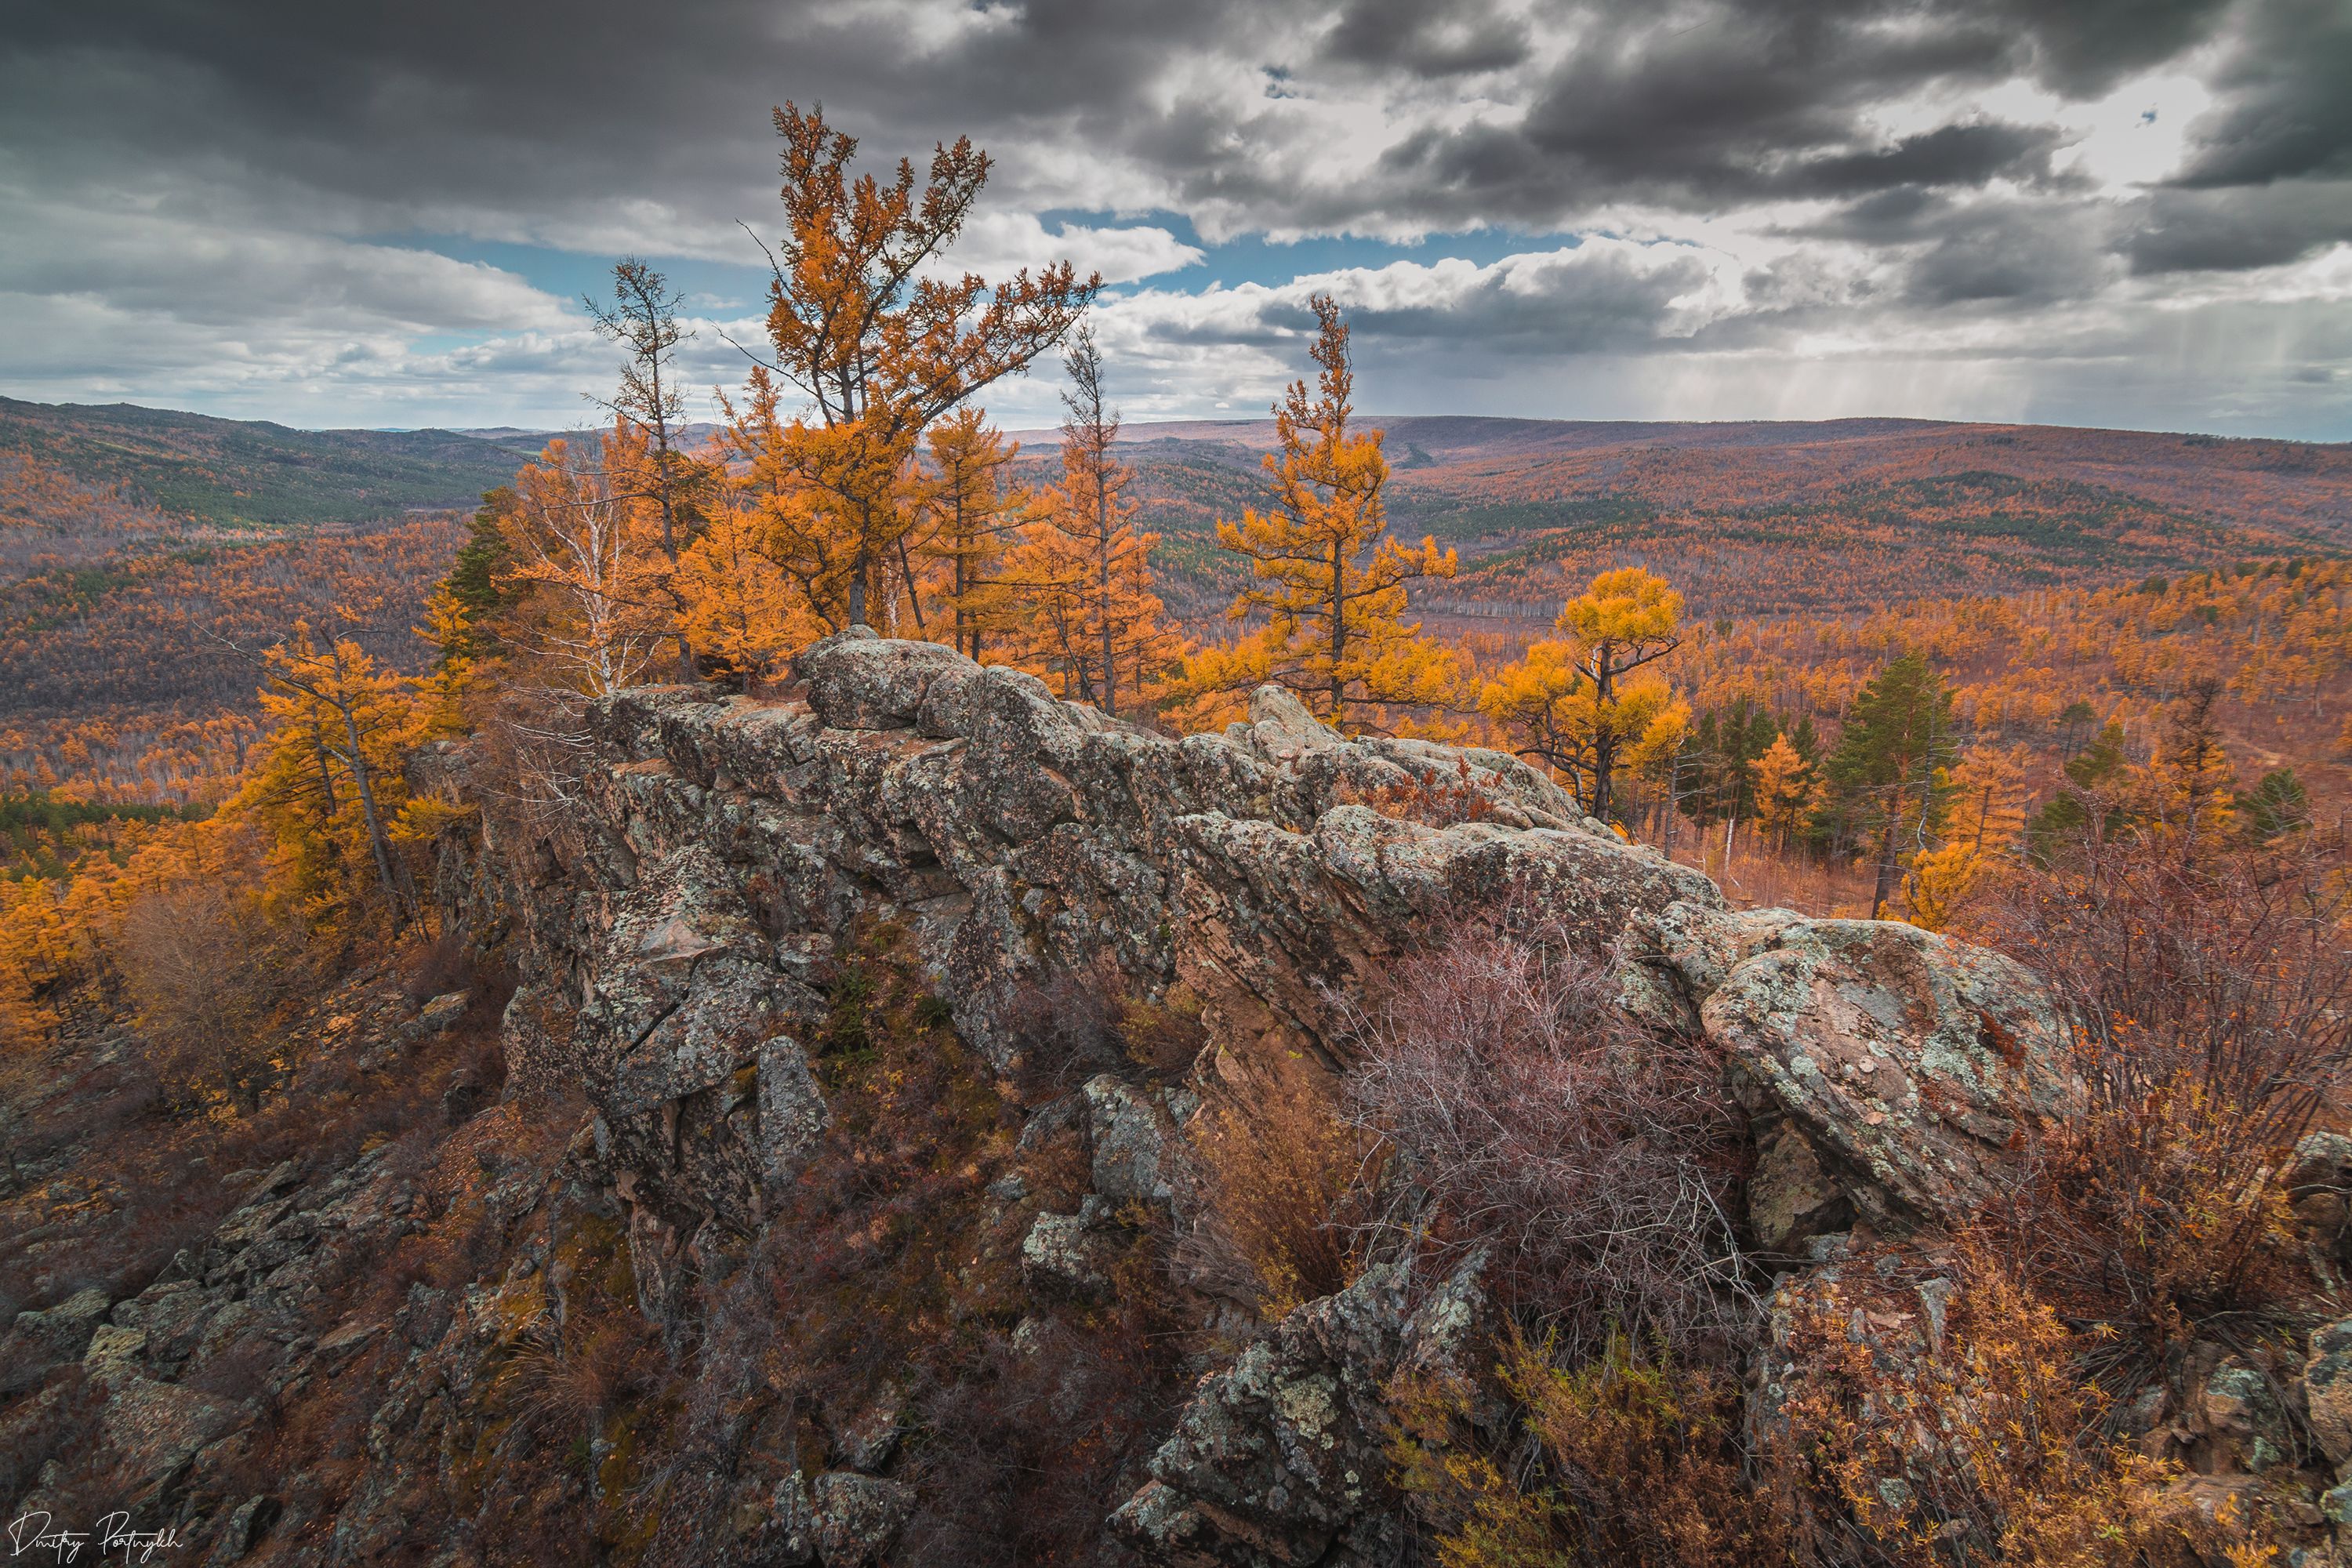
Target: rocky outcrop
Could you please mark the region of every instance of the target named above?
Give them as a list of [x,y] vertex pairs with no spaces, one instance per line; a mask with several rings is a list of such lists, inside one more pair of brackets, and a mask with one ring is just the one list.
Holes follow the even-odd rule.
[[[505,1030],[510,1079],[584,1087],[647,1312],[668,1318],[727,1237],[756,1234],[831,1121],[810,1052],[839,1027],[843,974],[877,927],[906,931],[959,1034],[1001,1072],[1016,1073],[1068,1032],[1185,998],[1202,1045],[1179,1085],[1097,1072],[1057,1117],[1079,1119],[1088,1171],[1084,1201],[1024,1221],[1016,1268],[1034,1300],[1082,1313],[1109,1302],[1136,1225],[1190,1203],[1183,1127],[1203,1098],[1348,1062],[1345,1009],[1385,963],[1460,915],[1538,914],[1619,968],[1627,1011],[1651,1027],[1704,1036],[1720,1053],[1753,1120],[1752,1241],[1790,1259],[1856,1226],[1895,1237],[1978,1205],[2011,1155],[2015,1134],[2076,1104],[2055,1016],[2033,980],[2008,962],[1900,924],[1729,911],[1712,883],[1584,818],[1562,790],[1511,756],[1416,742],[1343,739],[1272,688],[1224,734],[1170,738],[1054,699],[1034,677],[858,632],[825,640],[796,658],[790,688],[761,699],[677,687],[626,692],[596,705],[574,857],[505,846],[500,863],[536,870],[515,896],[529,954]],[[1118,1520],[1148,1558],[1194,1563],[1391,1563],[1403,1531],[1381,1455],[1381,1383],[1442,1339],[1392,1274],[1376,1269],[1345,1293],[1302,1308],[1203,1383]],[[1463,1333],[1475,1286],[1465,1279],[1440,1293]]]
[[1458,1377],[1473,1369],[1477,1334],[1489,1325],[1474,1261],[1413,1307],[1408,1266],[1377,1265],[1340,1293],[1306,1304],[1286,1317],[1273,1335],[1245,1347],[1232,1366],[1207,1378],[1149,1465],[1152,1479],[1114,1515],[1113,1526],[1158,1561],[1190,1568],[1232,1563],[1327,1564],[1333,1568],[1374,1568],[1404,1561],[1409,1523],[1386,1479],[1392,1468],[1386,1394],[1391,1378],[1414,1373]]
[[2019,1134],[2063,1119],[2084,1103],[2061,1024],[2042,986],[2014,962],[1895,921],[1805,919],[1781,910],[1727,915],[1711,909],[1674,909],[1642,931],[1642,953],[1670,974],[1680,995],[1670,998],[1721,1051],[1759,1124],[1759,1173],[1749,1199],[1759,1239],[1768,1251],[1786,1252],[1810,1237],[1861,1220],[1892,1231],[1970,1215],[1993,1196],[1995,1177],[2013,1165]]
[[[645,1319],[657,1395],[708,1449],[665,1459],[659,1532],[614,1526],[612,1561],[875,1564],[940,1551],[931,1479],[988,1398],[942,1402],[913,1356],[813,1394],[762,1322],[710,1320],[796,1309],[753,1274],[804,1245],[844,1277],[907,1242],[916,1214],[874,1171],[953,1185],[954,1247],[927,1234],[940,1277],[847,1302],[968,1352],[975,1385],[1097,1437],[1142,1407],[1079,1511],[1145,1563],[1367,1568],[1409,1561],[1414,1521],[1391,1487],[1389,1391],[1399,1375],[1478,1376],[1488,1310],[1475,1262],[1437,1279],[1392,1259],[1270,1323],[1166,1261],[1203,1208],[1195,1118],[1269,1083],[1348,1066],[1348,1012],[1386,964],[1462,916],[1543,917],[1613,968],[1622,1008],[1640,1026],[1711,1043],[1748,1117],[1744,1230],[1783,1318],[1836,1282],[1866,1292],[1890,1354],[1931,1353],[1951,1289],[1933,1236],[1999,1188],[2024,1136],[2081,1103],[2058,1021],[2040,986],[2007,961],[1900,924],[1731,911],[1709,881],[1587,820],[1549,779],[1500,752],[1339,736],[1271,689],[1224,734],[1169,737],[1058,701],[1029,676],[861,632],[815,645],[772,696],[657,687],[592,706],[576,816],[540,838],[444,846],[443,909],[507,958],[520,982],[499,1022],[510,1098],[488,1103],[495,1058],[434,1089],[439,1121],[353,1157],[236,1173],[236,1205],[205,1242],[121,1300],[64,1282],[14,1321],[0,1356],[37,1369],[0,1425],[55,1415],[69,1387],[99,1390],[92,1446],[207,1533],[218,1559],[363,1563],[394,1556],[420,1510],[457,1517],[444,1562],[472,1562],[516,1454],[557,1453],[535,1484],[623,1513],[639,1435],[609,1408],[629,1379],[572,1360]],[[2329,1461],[2352,1463],[2352,1332],[2337,1324],[2294,1370],[2212,1348],[2137,1427],[2221,1476],[2285,1486],[2306,1424]],[[951,1159],[886,1126],[841,1076],[869,1048],[866,963],[885,942],[920,970],[919,1038],[978,1067],[949,1094],[969,1136]],[[242,1446],[266,1413],[362,1376],[375,1383],[340,1444],[347,1490],[256,1472]],[[2299,1151],[2292,1185],[2318,1256],[2352,1260],[2352,1143],[2318,1138]],[[446,990],[352,1047],[372,1072],[463,1037],[496,1003]],[[1153,1336],[1200,1345],[1174,1368],[1138,1361],[1132,1296],[1150,1295]],[[468,1238],[418,1259],[401,1250],[463,1191]],[[1759,1421],[1798,1371],[1785,1354],[1757,1368]],[[434,787],[463,792],[467,755],[433,752]],[[403,1271],[373,1295],[353,1287],[394,1256]]]
[[790,1148],[823,1120],[784,1044],[825,1029],[828,979],[844,947],[877,921],[908,927],[961,1034],[1004,1068],[1033,1045],[1024,998],[1061,979],[1113,1004],[1157,1002],[1180,984],[1198,1001],[1211,1047],[1208,1079],[1270,1073],[1295,1058],[1332,1064],[1347,1053],[1334,1003],[1437,920],[1528,900],[1603,949],[1637,916],[1721,904],[1711,883],[1585,820],[1559,788],[1514,757],[1408,741],[1344,741],[1271,688],[1226,734],[1167,738],[1054,700],[1034,676],[975,664],[946,648],[852,633],[816,645],[794,661],[795,688],[772,700],[673,687],[625,693],[594,707],[584,851],[562,881],[545,880],[519,897],[535,962],[508,1011],[510,1079],[585,1085],[619,1162],[641,1172],[640,1199],[683,1234],[712,1215],[735,1228],[754,1225],[762,1189],[791,1173]]

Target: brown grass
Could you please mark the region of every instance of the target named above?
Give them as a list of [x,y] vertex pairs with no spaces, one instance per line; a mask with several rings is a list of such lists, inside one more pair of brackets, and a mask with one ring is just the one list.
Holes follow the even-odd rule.
[[1268,1087],[1247,1102],[1229,1103],[1202,1112],[1192,1134],[1204,1173],[1208,1207],[1186,1239],[1181,1264],[1195,1284],[1252,1302],[1267,1318],[1278,1318],[1307,1300],[1345,1289],[1361,1268],[1358,1241],[1370,1215],[1376,1153],[1364,1145],[1314,1080],[1303,1079]]

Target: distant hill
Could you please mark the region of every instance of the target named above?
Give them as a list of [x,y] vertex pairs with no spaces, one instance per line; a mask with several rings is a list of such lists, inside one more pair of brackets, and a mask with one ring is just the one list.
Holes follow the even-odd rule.
[[[2255,556],[2352,551],[2352,446],[2132,432],[1896,419],[1688,424],[1368,416],[1364,422],[1386,431],[1391,524],[1402,534],[1431,533],[1461,551],[1463,575],[1418,595],[1425,611],[1464,616],[1547,616],[1567,584],[1611,563],[1643,563],[1670,574],[1704,614],[1845,613],[1925,595],[2113,581]],[[1239,584],[1237,566],[1213,550],[1213,521],[1262,499],[1259,456],[1275,439],[1271,420],[1139,424],[1125,430],[1122,457],[1135,468],[1141,524],[1159,531],[1171,604],[1198,616]],[[1031,481],[1050,476],[1055,431],[1020,431]]]
[[301,430],[270,423],[236,421],[131,405],[52,405],[0,398],[0,459],[62,477],[169,520],[207,528],[266,531],[391,520],[413,511],[471,506],[483,490],[505,482],[538,446],[515,446],[447,431]]
[[[1645,563],[1671,577],[1699,618],[1853,617],[1930,596],[2123,584],[2254,557],[2352,555],[2352,447],[2135,433],[1885,419],[1713,425],[1371,416],[1387,433],[1391,526],[1413,539],[1429,532],[1460,551],[1462,574],[1416,592],[1415,608],[1438,632],[1512,645],[1548,624],[1572,586],[1608,565]],[[58,407],[0,399],[0,771],[97,772],[152,799],[186,799],[226,775],[254,732],[253,674],[203,633],[265,642],[301,616],[324,624],[338,605],[362,616],[354,637],[395,667],[417,668],[428,652],[410,629],[464,531],[453,518],[562,433],[508,426],[466,431],[310,431],[121,405]],[[1123,445],[1143,526],[1161,535],[1154,563],[1170,608],[1212,636],[1247,569],[1214,546],[1215,524],[1265,499],[1260,456],[1274,437],[1270,421],[1132,425]],[[1018,478],[1035,485],[1058,473],[1055,431],[1024,431]]]

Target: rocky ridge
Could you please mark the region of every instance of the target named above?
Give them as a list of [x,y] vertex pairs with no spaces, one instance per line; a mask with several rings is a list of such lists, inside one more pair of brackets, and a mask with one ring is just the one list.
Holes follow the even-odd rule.
[[[412,1289],[394,1321],[310,1324],[300,1310],[312,1279],[388,1252],[420,1205],[420,1175],[368,1154],[339,1169],[267,1172],[207,1246],[126,1301],[72,1298],[19,1319],[8,1342],[19,1364],[77,1361],[103,1396],[108,1443],[223,1561],[388,1561],[408,1550],[404,1520],[484,1495],[483,1456],[511,1438],[505,1371],[604,1279],[655,1329],[675,1365],[709,1359],[748,1260],[793,1244],[807,1185],[852,1113],[837,1090],[845,996],[879,941],[894,942],[1009,1108],[974,1149],[976,1203],[956,1309],[1008,1366],[1103,1325],[1137,1284],[1144,1238],[1193,1204],[1188,1127],[1222,1099],[1347,1065],[1346,1007],[1384,963],[1460,915],[1540,908],[1614,967],[1625,1012],[1646,1027],[1705,1037],[1727,1064],[1755,1148],[1742,1218],[1747,1242],[1778,1276],[1777,1311],[1839,1275],[1888,1282],[1887,1321],[1933,1327],[1941,1227],[1983,1203],[2014,1158],[2021,1129],[2080,1104],[2050,1000],[2018,965],[1905,925],[1728,910],[1714,885],[1584,818],[1559,788],[1511,756],[1416,742],[1342,739],[1271,688],[1224,734],[1167,738],[1054,700],[1038,680],[935,647],[850,633],[803,652],[788,689],[758,698],[656,687],[595,705],[580,811],[565,831],[519,842],[509,829],[446,845],[445,901],[509,954],[520,980],[501,1018],[509,1100],[447,1107],[465,1148],[494,1173],[475,1196],[485,1262],[469,1285]],[[1259,1565],[1401,1563],[1413,1521],[1389,1485],[1381,1392],[1394,1374],[1474,1357],[1487,1310],[1475,1264],[1439,1280],[1387,1264],[1263,1327],[1201,1297],[1177,1302],[1210,1326],[1150,1440],[1106,1475],[1107,1561]],[[628,1560],[841,1565],[890,1561],[927,1507],[916,1390],[887,1382],[803,1425],[743,1393],[696,1482],[712,1500],[692,1559],[638,1540]],[[2352,1458],[2352,1327],[2315,1334],[2308,1367],[2276,1368],[2215,1346],[2133,1419],[2221,1492],[2255,1487],[2294,1499],[2315,1553],[2342,1505],[2331,1467]],[[348,1491],[226,1485],[255,1409],[199,1373],[247,1318],[284,1324],[260,1376],[273,1399],[362,1364],[383,1382]],[[1017,1092],[1085,1011],[1183,1018],[1179,1060],[1093,1059],[1056,1093]],[[2305,1220],[2340,1243],[2352,1162],[2315,1142],[2296,1180]],[[550,1093],[577,1098],[542,1159],[499,1163],[495,1151]],[[599,1498],[627,1468],[626,1433],[588,1441],[581,1484]],[[462,795],[476,761],[460,748],[436,759],[435,785]],[[439,1561],[478,1561],[461,1531]]]

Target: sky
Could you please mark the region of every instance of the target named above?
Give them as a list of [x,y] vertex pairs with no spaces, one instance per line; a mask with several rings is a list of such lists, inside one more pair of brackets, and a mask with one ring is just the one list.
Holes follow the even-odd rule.
[[[741,379],[765,310],[760,245],[779,216],[773,106],[819,104],[877,172],[969,134],[995,171],[950,264],[991,277],[1068,258],[1106,282],[1094,319],[1110,392],[1129,420],[1256,416],[1307,363],[1313,294],[1339,298],[1355,328],[1359,405],[1372,412],[1640,419],[1816,418],[1893,415],[2352,440],[2352,0],[1169,0],[955,4],[919,0],[575,0],[561,7],[477,0],[350,5],[302,0],[117,0],[10,6],[0,54],[0,393],[43,401],[128,401],[310,426],[576,426],[616,368],[582,304],[622,254],[646,257],[677,282],[695,332],[682,356],[701,415]],[[1008,427],[1054,422],[1058,373],[1048,363],[983,398]]]

